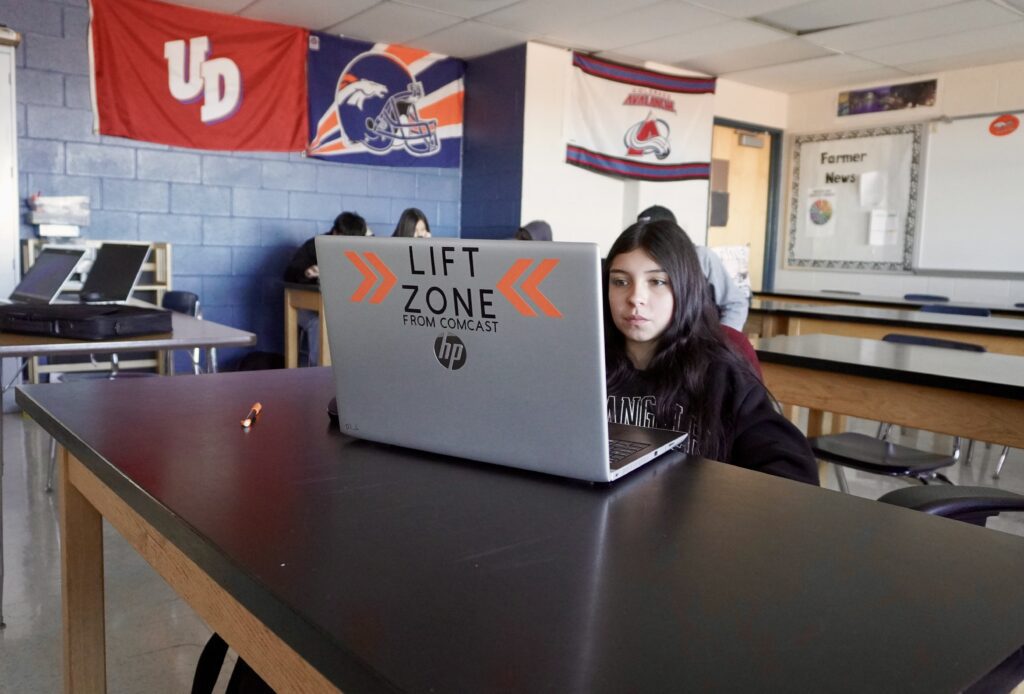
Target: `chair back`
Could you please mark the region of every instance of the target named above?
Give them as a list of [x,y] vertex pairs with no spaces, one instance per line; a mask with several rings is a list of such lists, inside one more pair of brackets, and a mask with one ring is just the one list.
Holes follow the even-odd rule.
[[984,346],[972,343],[914,335],[896,333],[892,333],[884,336],[882,340],[891,343],[893,343],[942,348],[976,352],[987,352]]
[[922,312],[926,312],[974,316],[987,317],[991,317],[991,312],[988,308],[955,306],[940,304],[923,305],[920,309]]
[[938,295],[926,294],[908,293],[904,295],[904,299],[908,301],[937,302],[949,302],[949,297]]
[[199,309],[199,298],[196,293],[185,291],[174,290],[165,292],[162,301],[162,308],[185,314],[194,317],[198,317]]
[[747,337],[741,332],[725,325],[720,325],[721,329],[731,346],[749,362],[758,378],[763,381],[763,375],[757,354]]

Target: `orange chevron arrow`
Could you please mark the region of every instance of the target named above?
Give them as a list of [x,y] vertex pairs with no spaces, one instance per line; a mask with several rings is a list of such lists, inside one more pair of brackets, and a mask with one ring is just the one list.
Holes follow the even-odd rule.
[[514,289],[513,285],[532,263],[532,259],[523,258],[516,261],[505,275],[501,279],[497,284],[496,287],[509,301],[517,311],[524,315],[532,317],[537,315],[535,311],[524,301]]
[[362,274],[364,278],[362,282],[350,299],[353,302],[360,302],[369,292],[377,280],[377,276],[373,272],[354,251],[346,251],[345,255],[357,268]]
[[540,309],[548,317],[559,319],[563,317],[556,307],[539,291],[538,287],[559,262],[558,260],[549,258],[541,261],[538,266],[522,284],[522,290]]
[[365,256],[373,265],[381,275],[383,282],[370,299],[370,303],[375,304],[382,302],[396,282],[397,278],[376,254],[371,252],[366,252]]

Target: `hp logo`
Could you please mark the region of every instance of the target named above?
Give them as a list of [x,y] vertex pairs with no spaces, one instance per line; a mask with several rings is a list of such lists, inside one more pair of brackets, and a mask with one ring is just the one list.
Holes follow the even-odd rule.
[[466,351],[463,342],[457,337],[453,335],[443,334],[436,338],[434,345],[434,354],[438,361],[445,369],[456,370],[464,366],[466,359]]

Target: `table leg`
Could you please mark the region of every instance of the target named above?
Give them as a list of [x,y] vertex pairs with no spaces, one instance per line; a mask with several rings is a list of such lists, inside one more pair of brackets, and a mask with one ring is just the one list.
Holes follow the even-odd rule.
[[825,412],[814,409],[809,409],[808,416],[807,437],[810,438],[820,436],[824,433],[824,420]]
[[330,352],[326,321],[326,317],[323,305],[322,297],[321,297],[318,315],[319,327],[320,357],[319,364],[322,366],[330,366],[332,362]]
[[72,483],[70,477],[70,459],[66,449],[61,448],[59,477],[62,587],[63,647],[64,691],[68,694],[75,692],[106,692],[102,516]]
[[298,368],[298,332],[297,309],[292,303],[290,290],[286,289],[284,298],[285,310],[285,324],[284,328],[285,336],[285,364],[286,368]]
[[4,546],[3,523],[3,481],[4,465],[3,442],[3,361],[4,359],[0,358],[0,629],[4,628],[5,624],[3,616],[3,607],[4,585],[5,576],[4,569]]

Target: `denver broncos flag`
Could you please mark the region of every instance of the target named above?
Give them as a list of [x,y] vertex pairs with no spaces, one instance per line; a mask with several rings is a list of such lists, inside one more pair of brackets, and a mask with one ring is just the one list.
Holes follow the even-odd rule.
[[653,181],[706,180],[709,176],[715,79],[671,75],[637,68],[580,54],[574,52],[572,81],[567,117],[568,140],[566,162],[580,167],[615,176]]
[[460,162],[463,115],[463,87],[464,63],[457,59],[395,44],[376,44],[313,32],[310,36],[309,57],[309,143],[306,151],[309,156],[341,162],[394,166],[457,167]]
[[98,133],[197,149],[276,151],[302,151],[307,133],[306,90],[306,62],[307,30],[147,0],[90,0],[91,16],[89,40],[93,102]]

